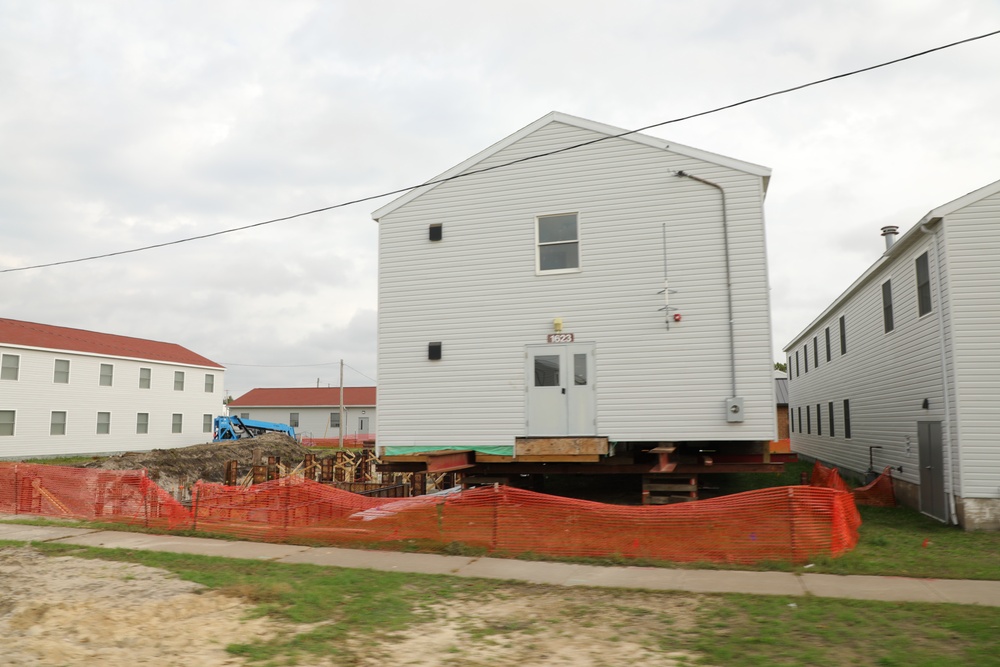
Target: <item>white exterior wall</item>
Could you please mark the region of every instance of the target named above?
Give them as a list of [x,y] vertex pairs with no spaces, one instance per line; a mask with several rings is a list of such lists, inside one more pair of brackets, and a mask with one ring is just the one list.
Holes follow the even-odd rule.
[[1000,192],[965,206],[945,218],[951,299],[951,321],[955,336],[954,355],[959,418],[957,437],[961,447],[956,455],[961,459],[961,495],[966,498],[1000,498],[1000,268]]
[[[331,438],[340,438],[340,432],[338,428],[330,426],[330,414],[339,412],[339,406],[275,407],[231,406],[230,413],[239,416],[247,413],[250,419],[288,424],[292,413],[297,412],[299,416],[299,426],[295,427],[296,437]],[[376,434],[376,408],[372,406],[345,406],[344,429],[345,437],[358,435],[363,433]],[[362,416],[369,418],[369,428],[366,432],[359,431],[359,420]]]
[[[894,477],[919,485],[917,421],[946,421],[939,318],[942,301],[936,278],[944,262],[935,262],[933,238],[919,235],[870,274],[855,292],[799,336],[786,351],[793,367],[789,369],[790,416],[793,420],[792,450],[862,475],[869,467],[869,446],[879,446],[873,453],[874,469],[879,472],[887,465],[904,467],[902,473],[894,472]],[[918,317],[915,259],[928,251],[931,284],[932,312]],[[891,279],[894,327],[890,333],[884,330],[882,284]],[[843,399],[849,399],[852,437],[845,438]],[[847,353],[840,354],[839,317],[845,316]],[[826,362],[825,327],[831,332],[831,362]],[[830,436],[828,403],[834,401],[834,435]],[[822,405],[822,435],[817,434],[816,405]],[[806,406],[812,410],[812,433],[806,433]],[[813,336],[820,343],[820,365],[815,365]],[[809,369],[806,373],[804,355],[808,345]],[[949,348],[947,327],[945,327],[945,349]],[[928,409],[922,409],[924,399],[928,399]]]
[[[619,138],[440,185],[380,218],[379,321],[379,446],[509,446],[526,432],[525,345],[544,343],[558,316],[578,342],[596,342],[597,433],[615,440],[771,440],[776,433],[764,232],[762,177]],[[578,212],[581,272],[535,275],[535,220],[537,215]],[[745,399],[745,423],[726,423],[725,399],[731,395],[729,338],[721,202],[717,189],[671,173],[681,169],[724,186],[727,196],[736,336],[737,394]],[[475,165],[477,169],[604,136],[564,123],[551,123]],[[684,320],[667,328],[663,308],[664,266],[662,224],[667,223],[671,301]],[[431,340],[443,342],[443,359],[429,362],[426,347]],[[443,241],[429,242],[428,225],[443,224]]]
[[[16,410],[15,435],[0,437],[0,458],[17,458],[148,450],[156,448],[173,448],[208,442],[212,439],[211,424],[207,433],[203,429],[203,414],[218,415],[223,413],[224,369],[193,366],[8,346],[0,346],[0,353],[20,356],[18,381],[0,380],[0,410]],[[50,436],[51,414],[54,410],[67,412],[66,435]],[[56,359],[70,360],[69,384],[54,383],[54,363]],[[111,412],[110,434],[97,434],[97,412]],[[99,385],[101,363],[114,365],[113,386]],[[149,413],[148,434],[136,434],[137,413]],[[149,389],[139,389],[139,368],[151,368],[151,385]],[[174,391],[174,371],[185,372],[184,391]],[[175,412],[183,415],[182,433],[172,433],[172,416]],[[214,375],[214,391],[205,392],[205,374]]]

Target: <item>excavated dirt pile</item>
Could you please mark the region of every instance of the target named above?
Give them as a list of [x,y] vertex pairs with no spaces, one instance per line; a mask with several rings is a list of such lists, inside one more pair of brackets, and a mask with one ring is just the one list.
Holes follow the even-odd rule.
[[251,471],[254,449],[260,449],[265,463],[269,456],[280,457],[281,464],[290,470],[301,464],[309,450],[283,433],[268,433],[257,437],[228,442],[210,443],[174,449],[157,449],[147,452],[129,452],[99,459],[80,465],[80,467],[113,470],[133,470],[146,469],[149,477],[163,489],[177,496],[179,491],[189,487],[199,480],[220,483],[224,482],[225,463],[234,459],[238,461],[238,471],[241,478]]

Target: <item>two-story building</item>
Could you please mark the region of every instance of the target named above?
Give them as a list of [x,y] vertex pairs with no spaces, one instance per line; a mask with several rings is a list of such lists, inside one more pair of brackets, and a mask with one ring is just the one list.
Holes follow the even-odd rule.
[[554,111],[371,214],[379,225],[379,299],[378,352],[379,450],[390,456],[451,449],[476,452],[477,464],[492,456],[526,461],[531,457],[586,461],[624,457],[662,445],[675,456],[687,451],[694,463],[736,444],[744,451],[766,445],[776,434],[763,206],[770,170],[754,164]]
[[887,248],[875,263],[786,347],[790,394],[792,450],[859,475],[892,465],[897,498],[932,517],[969,528],[1000,529],[1000,333],[1000,184],[999,180],[929,212],[896,241],[896,227],[883,228]]
[[211,441],[214,416],[223,412],[224,367],[177,344],[29,322],[0,318],[0,459],[80,454],[97,454],[179,447]]

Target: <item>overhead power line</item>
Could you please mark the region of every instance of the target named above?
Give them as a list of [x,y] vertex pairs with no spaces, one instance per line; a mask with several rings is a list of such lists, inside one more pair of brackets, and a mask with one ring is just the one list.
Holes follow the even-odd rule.
[[492,166],[393,190],[295,214],[205,234],[125,250],[66,260],[0,270],[1,274],[83,262],[129,254],[205,239],[247,230],[333,210],[408,192],[412,190],[442,183],[577,149],[604,141],[619,138],[651,129],[717,113],[744,105],[878,69],[947,49],[1000,34],[1000,29],[935,47],[880,63],[749,98],[703,111],[655,123],[613,135],[608,135],[562,148],[521,158]]

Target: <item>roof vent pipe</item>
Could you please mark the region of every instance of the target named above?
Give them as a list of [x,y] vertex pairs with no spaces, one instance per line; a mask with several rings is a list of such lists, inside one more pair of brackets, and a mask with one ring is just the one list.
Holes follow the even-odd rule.
[[895,241],[895,238],[898,233],[898,226],[890,225],[881,228],[881,234],[885,239],[885,245],[886,251],[890,249]]

